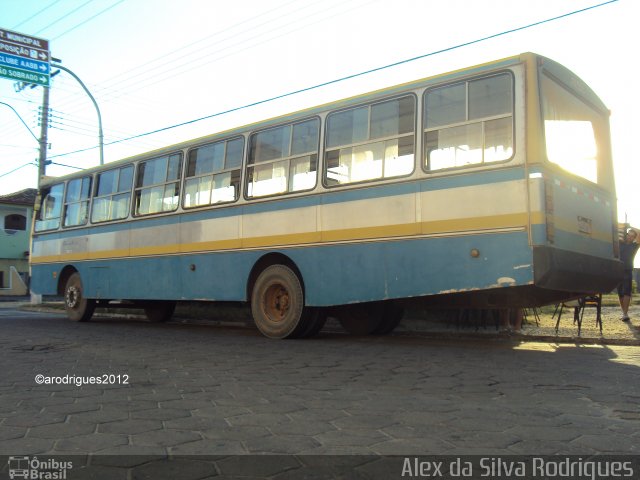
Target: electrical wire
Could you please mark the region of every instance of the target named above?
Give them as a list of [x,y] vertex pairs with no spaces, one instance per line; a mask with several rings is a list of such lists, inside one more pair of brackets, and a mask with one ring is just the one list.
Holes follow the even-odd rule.
[[[226,28],[204,38],[188,44],[119,74],[101,83],[98,87],[102,91],[103,99],[107,101],[117,100],[123,97],[134,98],[131,93],[145,88],[156,83],[168,80],[179,74],[183,74],[211,63],[220,59],[201,63],[202,51],[219,45],[229,40],[236,39],[237,34],[232,31],[243,25],[257,21],[261,18],[296,2],[294,0]],[[181,62],[179,67],[187,67],[176,73],[174,66],[174,75],[169,77],[165,74],[157,75],[154,71],[166,69],[166,57],[179,53]],[[228,50],[249,40],[260,36],[264,36],[275,31],[281,31],[283,25],[278,25],[263,32],[225,47],[221,50]],[[277,21],[281,22],[289,16],[307,9],[314,4],[306,4],[302,7],[289,11],[277,17]],[[247,27],[246,31],[254,32],[259,28],[265,25],[272,25],[275,19],[268,19],[260,23]],[[195,62],[187,58],[195,56],[199,61],[197,67],[190,66]],[[323,13],[329,8],[340,7],[343,3],[338,3],[324,9],[319,13]],[[318,10],[301,19],[310,18],[319,14]],[[123,81],[115,80],[124,75],[128,77]],[[117,81],[118,89],[108,85],[112,82],[114,86]],[[198,44],[211,41],[213,39],[217,40],[213,43]],[[216,39],[225,33],[229,33],[221,39]],[[259,45],[264,42],[256,42],[253,46]],[[76,103],[80,100],[73,100],[71,104]],[[187,50],[193,46],[192,52]],[[152,66],[155,62],[160,64]],[[143,76],[141,80],[136,78]],[[194,45],[199,45],[196,49]],[[244,47],[241,51],[249,47]],[[224,58],[232,54],[227,54]]]
[[33,162],[29,162],[27,163],[22,165],[10,171],[0,174],[0,178],[2,178],[11,174],[25,167],[30,166],[35,166],[37,165]]
[[55,2],[51,3],[37,12],[21,22],[13,27],[13,29],[16,29],[36,17],[42,13],[55,5],[61,1],[62,0],[56,0]]
[[78,7],[67,13],[66,13],[51,23],[35,32],[36,35],[40,33],[61,21],[67,18],[87,5],[96,0],[88,0],[88,1],[84,3]]
[[110,10],[120,4],[126,0],[120,0],[115,3],[104,9],[98,13],[86,19],[82,22],[54,37],[49,40],[51,41],[56,40],[78,28],[84,25],[94,19]]
[[[117,144],[188,125],[271,102],[309,91],[391,68],[479,43],[556,21],[610,4],[620,1],[618,0],[609,0],[601,3],[532,23],[506,30],[452,46],[410,58],[324,82],[239,106],[194,119],[142,133],[103,144],[105,146]],[[87,148],[50,156],[50,158],[57,158],[96,149],[97,146]]]
[[[174,65],[170,75],[165,74],[134,83],[136,88],[127,88],[126,95],[172,79],[177,76],[185,74],[225,59],[234,55],[296,32],[354,10],[364,7],[378,0],[371,0],[371,1],[360,4],[331,15],[326,15],[330,10],[327,8],[320,12],[324,16],[318,20],[305,23],[300,22],[303,20],[315,17],[317,16],[317,12],[301,19],[292,27],[288,24],[283,27],[276,27],[270,30],[254,35],[232,45],[218,49],[211,53],[200,55],[198,64],[195,68],[192,61],[190,60]],[[333,6],[339,8],[345,5],[341,3]],[[210,57],[214,57],[206,61],[201,61]],[[275,32],[275,35],[269,35]]]

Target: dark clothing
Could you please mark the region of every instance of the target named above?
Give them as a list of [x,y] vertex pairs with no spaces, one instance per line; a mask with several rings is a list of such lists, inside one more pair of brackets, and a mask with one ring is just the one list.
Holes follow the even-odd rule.
[[640,244],[634,243],[630,243],[620,242],[620,259],[623,264],[624,268],[623,278],[622,282],[618,285],[617,290],[619,296],[632,296],[632,276],[634,265],[634,258],[640,246]]
[[640,244],[636,243],[630,243],[620,242],[620,259],[624,266],[624,270],[633,270],[634,266],[634,258],[637,252],[640,247]]
[[617,287],[617,292],[620,297],[627,296],[632,296],[632,270],[625,269],[623,273],[623,278],[621,283]]

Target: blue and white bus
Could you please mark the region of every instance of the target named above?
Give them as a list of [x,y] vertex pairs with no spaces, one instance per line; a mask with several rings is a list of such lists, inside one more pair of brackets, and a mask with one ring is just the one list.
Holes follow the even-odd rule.
[[95,309],[119,300],[144,309],[150,320],[166,320],[172,316],[176,301],[249,301],[256,325],[263,334],[276,339],[315,335],[330,312],[349,329],[373,333],[389,333],[397,324],[407,303],[472,308],[509,308],[539,306],[590,293],[610,291],[619,280],[616,198],[611,152],[608,108],[582,80],[558,63],[535,54],[528,53],[373,92],[212,135],[44,182],[33,235],[31,290],[40,294],[64,296],[69,318],[88,321]]

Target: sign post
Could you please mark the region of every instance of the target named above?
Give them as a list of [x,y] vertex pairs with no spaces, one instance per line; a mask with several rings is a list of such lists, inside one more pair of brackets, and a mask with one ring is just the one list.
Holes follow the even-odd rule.
[[0,29],[0,77],[9,79],[48,87],[50,82],[50,60],[49,41],[4,29]]

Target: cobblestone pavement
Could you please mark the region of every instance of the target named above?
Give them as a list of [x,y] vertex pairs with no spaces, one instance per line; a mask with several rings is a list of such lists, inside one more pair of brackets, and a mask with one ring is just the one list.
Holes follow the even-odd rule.
[[[395,335],[387,337],[356,337],[330,332],[310,340],[276,341],[265,339],[252,329],[172,323],[159,324],[105,317],[86,323],[72,323],[62,315],[16,311],[5,308],[0,311],[0,455],[70,458],[76,463],[68,478],[88,478],[88,464],[93,478],[302,478],[307,470],[314,472],[310,478],[401,478],[397,457],[389,468],[378,464],[379,456],[398,455],[640,454],[640,350],[635,346],[522,342],[482,337],[476,340],[442,339],[419,335]],[[121,383],[76,385],[71,378],[106,375],[120,375]],[[35,375],[64,378],[68,384],[36,384]],[[7,472],[6,462],[1,463],[0,478]]]

